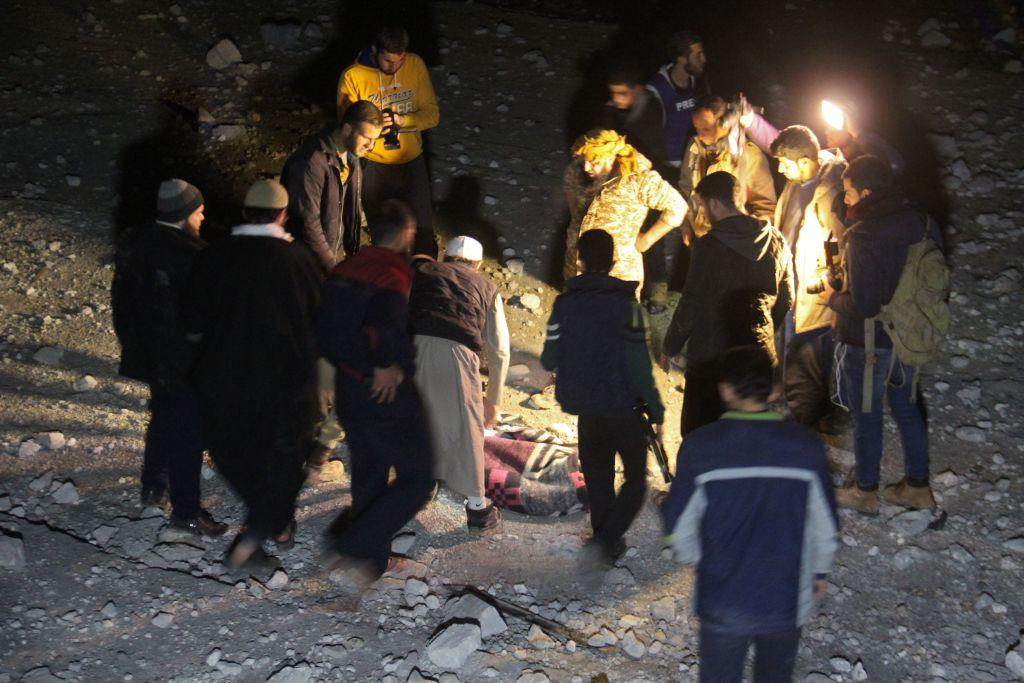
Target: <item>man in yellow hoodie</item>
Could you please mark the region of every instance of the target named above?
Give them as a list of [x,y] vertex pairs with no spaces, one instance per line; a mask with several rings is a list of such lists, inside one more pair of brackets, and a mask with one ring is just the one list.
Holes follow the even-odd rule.
[[[363,173],[362,202],[370,214],[387,198],[400,198],[413,208],[419,230],[432,230],[431,187],[422,150],[422,132],[439,124],[440,116],[435,94],[426,65],[420,56],[408,51],[408,35],[404,27],[386,26],[377,33],[374,44],[360,53],[355,62],[342,73],[338,89],[338,117],[354,102],[368,99],[384,112],[384,135],[366,156]],[[397,132],[397,147],[387,140],[392,125]]]

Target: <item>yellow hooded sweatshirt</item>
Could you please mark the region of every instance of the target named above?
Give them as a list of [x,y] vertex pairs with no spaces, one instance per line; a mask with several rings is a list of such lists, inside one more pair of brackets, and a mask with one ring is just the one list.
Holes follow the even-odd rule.
[[407,52],[403,63],[394,75],[385,74],[377,68],[372,50],[368,48],[360,53],[355,62],[342,73],[338,89],[338,112],[339,118],[350,104],[359,100],[369,100],[383,110],[389,108],[395,113],[404,117],[403,126],[399,136],[401,147],[396,150],[385,150],[383,139],[379,139],[372,150],[366,157],[370,161],[386,164],[399,164],[411,161],[422,153],[422,132],[438,125],[440,118],[435,92],[426,66],[422,58],[412,52]]

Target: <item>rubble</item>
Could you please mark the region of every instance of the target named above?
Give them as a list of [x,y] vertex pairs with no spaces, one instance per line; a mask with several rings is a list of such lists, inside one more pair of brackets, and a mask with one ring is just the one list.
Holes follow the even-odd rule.
[[20,570],[25,567],[25,556],[23,539],[19,535],[0,529],[0,569]]
[[433,636],[427,645],[426,654],[435,665],[451,670],[456,670],[463,666],[468,659],[482,645],[481,630],[479,625],[467,623],[451,623]]
[[488,638],[505,632],[508,627],[503,617],[494,607],[473,594],[467,594],[451,599],[445,606],[445,615],[448,620],[470,620],[476,622],[480,629],[482,638]]
[[229,39],[224,38],[211,47],[206,56],[206,63],[212,68],[216,70],[222,70],[228,67],[241,62],[242,57],[235,43]]
[[56,347],[42,347],[33,355],[33,359],[38,363],[49,366],[55,366],[59,365],[64,355],[64,349]]

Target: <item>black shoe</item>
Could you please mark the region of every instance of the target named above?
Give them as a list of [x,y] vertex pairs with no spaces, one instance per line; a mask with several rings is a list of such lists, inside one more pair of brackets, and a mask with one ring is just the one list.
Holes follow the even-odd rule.
[[225,552],[223,563],[230,573],[236,575],[247,574],[255,578],[268,578],[273,572],[282,567],[281,560],[265,552],[261,545],[258,545],[251,555],[244,561],[236,566],[230,562],[231,556],[238,545],[247,537],[251,538],[248,531],[241,531],[234,539]]
[[166,508],[169,503],[168,493],[166,489],[159,489],[144,486],[141,491],[140,496],[140,502],[143,507],[151,507]]
[[188,532],[198,536],[200,535],[214,537],[223,535],[228,529],[228,525],[216,521],[209,512],[201,508],[199,514],[196,518],[188,519],[181,518],[173,514],[171,515],[170,522],[171,527],[175,529]]
[[488,534],[496,531],[501,527],[502,518],[500,510],[492,503],[482,510],[475,510],[466,508],[467,520],[468,531],[479,534]]

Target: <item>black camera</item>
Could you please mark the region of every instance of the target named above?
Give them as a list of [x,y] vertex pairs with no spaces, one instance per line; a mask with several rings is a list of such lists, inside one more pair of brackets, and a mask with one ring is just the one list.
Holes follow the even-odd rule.
[[[399,137],[399,126],[394,122],[394,118],[391,118],[393,122],[382,135],[384,142],[384,150],[396,150],[401,148]],[[383,110],[383,114],[388,114],[394,117],[393,109],[387,108]]]
[[825,261],[826,266],[819,274],[818,278],[805,287],[805,291],[809,294],[814,295],[822,293],[825,290],[827,281],[834,289],[839,291],[842,287],[842,271],[839,262],[839,246],[837,242],[833,240],[826,240],[824,243]]

